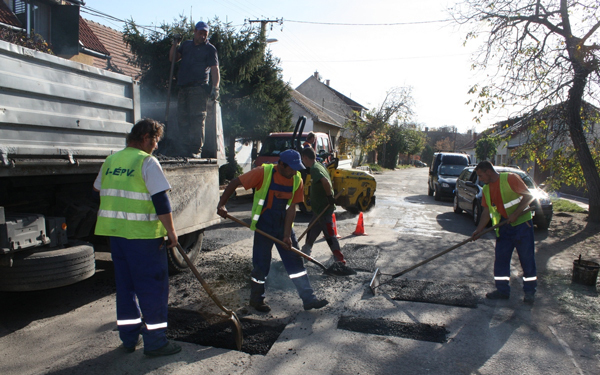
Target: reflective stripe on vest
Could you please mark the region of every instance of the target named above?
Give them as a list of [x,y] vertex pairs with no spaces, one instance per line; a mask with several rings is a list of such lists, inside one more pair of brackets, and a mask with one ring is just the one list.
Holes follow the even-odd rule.
[[[252,230],[256,230],[256,225],[262,213],[269,190],[272,176],[274,168],[274,164],[263,164],[264,175],[262,184],[259,190],[255,191],[252,212],[252,220],[250,226]],[[294,176],[292,194],[291,198],[287,201],[287,209],[291,205],[294,195],[300,184],[301,180],[300,172],[296,172]]]
[[149,192],[144,181],[142,173],[142,167],[145,159],[152,156],[141,150],[135,148],[127,147],[127,148],[108,157],[102,166],[101,183],[101,189],[100,193],[101,199],[96,227],[95,234],[133,239],[153,239],[162,237],[166,235],[166,230],[158,218]]
[[[515,212],[522,199],[521,195],[513,191],[508,182],[508,177],[509,173],[505,172],[501,172],[499,177],[500,181],[499,185],[503,204],[508,216]],[[498,224],[502,219],[501,215],[495,206],[492,206],[491,202],[489,184],[483,186],[483,195],[486,200],[493,226],[494,225]],[[532,214],[530,211],[521,215],[511,226],[516,226],[532,219]],[[499,236],[499,228],[495,228],[497,238]]]

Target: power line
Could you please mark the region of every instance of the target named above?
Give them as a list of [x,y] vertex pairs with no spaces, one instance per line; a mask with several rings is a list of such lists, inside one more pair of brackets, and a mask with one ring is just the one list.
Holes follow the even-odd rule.
[[346,23],[324,22],[308,21],[292,20],[288,20],[284,20],[284,22],[300,23],[311,24],[325,25],[332,26],[397,26],[410,25],[423,24],[440,23],[444,22],[453,21],[452,19],[439,20],[425,21],[406,22],[392,23]]

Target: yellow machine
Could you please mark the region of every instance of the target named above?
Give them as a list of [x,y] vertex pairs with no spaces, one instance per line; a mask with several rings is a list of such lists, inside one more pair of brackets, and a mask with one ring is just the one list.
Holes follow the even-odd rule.
[[[374,176],[367,171],[356,169],[338,169],[339,159],[335,158],[326,166],[333,183],[333,188],[336,193],[344,189],[342,193],[336,200],[336,204],[350,212],[355,213],[366,211],[372,207],[375,203],[376,182]],[[304,193],[305,203],[299,206],[303,212],[311,212],[310,196],[311,180],[310,174],[308,174],[304,182]]]

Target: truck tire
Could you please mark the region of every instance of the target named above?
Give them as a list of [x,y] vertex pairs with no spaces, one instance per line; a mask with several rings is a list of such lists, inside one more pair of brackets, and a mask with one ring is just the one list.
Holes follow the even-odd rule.
[[[194,263],[199,256],[202,246],[204,230],[201,230],[183,235],[179,237],[179,242],[181,246],[185,251],[189,259]],[[189,269],[188,265],[179,252],[177,248],[172,248],[168,250],[169,270],[169,274],[174,275]]]
[[73,284],[93,276],[95,272],[95,259],[93,246],[87,242],[79,241],[69,242],[70,247],[41,251],[26,251],[22,253],[18,253],[13,256],[13,267],[3,267],[0,271],[0,291],[20,292],[25,291],[45,290]]

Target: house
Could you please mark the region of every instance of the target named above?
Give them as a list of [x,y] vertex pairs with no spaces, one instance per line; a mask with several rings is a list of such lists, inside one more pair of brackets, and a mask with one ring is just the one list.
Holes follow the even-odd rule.
[[79,14],[80,6],[85,2],[77,0],[0,0],[0,27],[18,32],[25,32],[30,37],[38,35],[50,44],[52,52],[56,55],[74,61],[127,75],[137,79],[141,74],[140,69],[127,62],[132,55],[123,40],[122,33],[88,20],[83,19]]
[[307,116],[307,121],[303,131],[309,132],[311,131],[329,133],[334,143],[338,140],[344,128],[341,124],[334,120],[331,114],[324,110],[320,106],[297,91],[295,90],[291,90],[290,95],[291,95],[290,106],[292,110],[292,119],[296,119],[302,116]]
[[359,112],[361,116],[369,109],[361,105],[350,98],[331,88],[329,79],[325,83],[321,82],[321,78],[318,72],[316,72],[296,88],[297,91],[309,99],[323,110],[328,113],[331,118],[337,123],[343,125],[349,120],[354,118],[354,111]]
[[[323,116],[319,116],[323,125],[330,126],[332,123],[337,124],[341,127],[336,140],[336,145],[343,145],[343,138],[350,138],[347,134],[348,130],[344,128],[346,122],[355,118],[355,112],[359,113],[362,118],[368,109],[355,101],[332,88],[329,80],[322,81],[321,76],[316,72],[296,88],[297,92],[310,101],[310,105],[314,108],[318,108]],[[355,157],[360,154],[360,150],[354,150],[354,159],[359,160]]]

